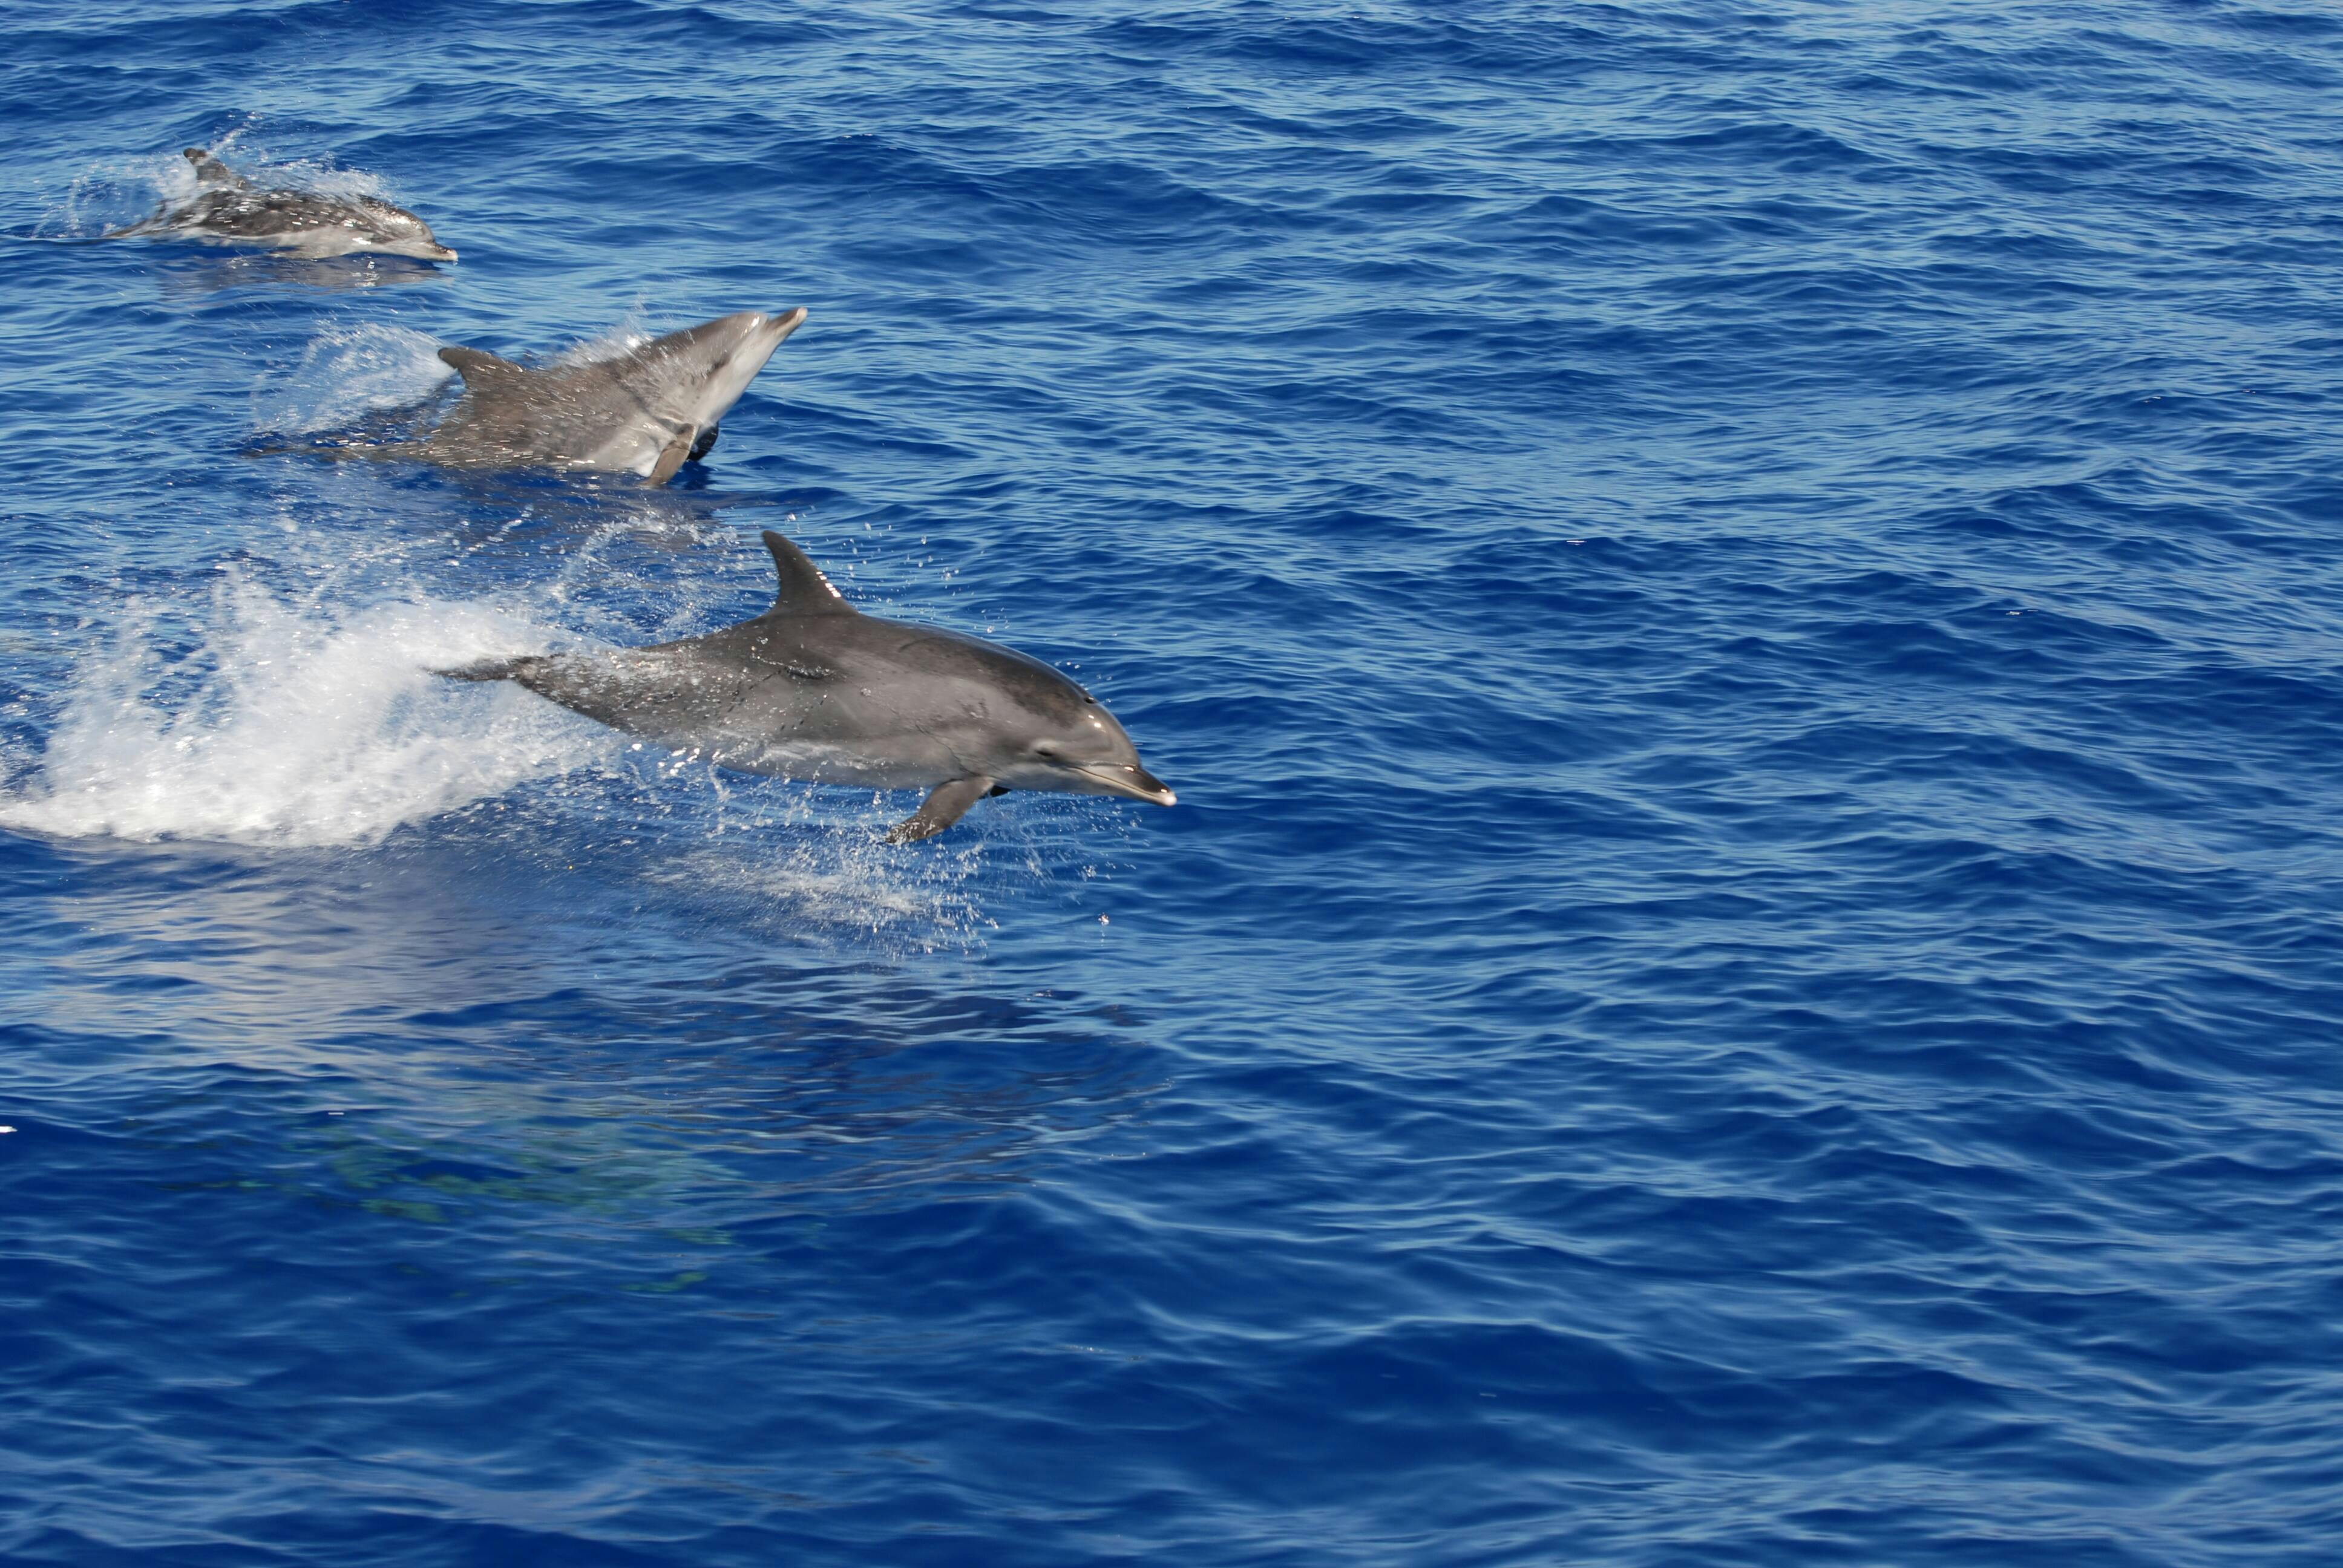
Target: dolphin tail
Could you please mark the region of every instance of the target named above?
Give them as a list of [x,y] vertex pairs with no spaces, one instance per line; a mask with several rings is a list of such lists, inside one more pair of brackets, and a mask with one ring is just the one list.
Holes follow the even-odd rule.
[[523,673],[526,668],[538,661],[536,656],[512,656],[500,658],[488,658],[454,668],[430,669],[428,673],[448,679],[469,682],[491,682],[515,678]]

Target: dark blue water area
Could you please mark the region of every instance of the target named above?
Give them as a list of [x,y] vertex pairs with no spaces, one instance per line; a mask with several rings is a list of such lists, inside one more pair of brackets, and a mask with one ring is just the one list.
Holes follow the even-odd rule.
[[[11,3],[0,72],[0,1559],[30,1564],[2332,1564],[2343,1533],[2343,18],[2321,4],[1757,5],[417,3]],[[479,655],[689,637],[763,608],[766,528],[796,538],[863,608],[990,637],[1065,667],[1113,709],[1179,805],[1012,793],[923,845],[880,841],[917,797],[719,773],[505,688],[425,673]],[[445,391],[442,343],[540,357],[756,307],[812,313],[675,484],[315,456],[309,437]],[[183,186],[197,143],[254,174],[413,206],[461,261],[316,260],[106,234]]]

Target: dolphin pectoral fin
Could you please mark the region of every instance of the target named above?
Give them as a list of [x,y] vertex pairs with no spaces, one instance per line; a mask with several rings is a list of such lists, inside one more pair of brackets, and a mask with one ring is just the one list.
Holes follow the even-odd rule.
[[690,453],[699,432],[696,427],[688,424],[666,444],[647,477],[648,482],[654,485],[663,484],[671,479]]
[[926,839],[940,833],[956,822],[973,804],[992,789],[992,779],[981,775],[950,780],[937,787],[917,812],[890,829],[884,839],[888,843],[903,843]]

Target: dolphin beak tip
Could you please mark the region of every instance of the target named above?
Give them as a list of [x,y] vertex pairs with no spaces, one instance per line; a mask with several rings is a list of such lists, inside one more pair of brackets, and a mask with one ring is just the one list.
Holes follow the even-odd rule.
[[1101,792],[1164,806],[1175,805],[1178,797],[1173,791],[1144,769],[1138,766],[1101,762],[1076,766],[1076,769],[1105,786]]

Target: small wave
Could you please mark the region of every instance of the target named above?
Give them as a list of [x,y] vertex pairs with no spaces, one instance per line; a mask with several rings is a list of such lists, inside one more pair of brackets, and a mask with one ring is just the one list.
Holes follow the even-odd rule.
[[[176,659],[156,652],[147,626],[134,626],[111,654],[84,666],[43,756],[0,797],[0,825],[65,838],[193,839],[290,847],[373,844],[394,831],[538,778],[569,770],[608,749],[548,705],[513,698],[484,703],[427,674],[429,668],[545,642],[544,633],[478,605],[416,602],[382,606],[339,619],[297,609],[255,588],[229,589],[223,629]],[[184,703],[150,696],[158,684],[192,689]]]

